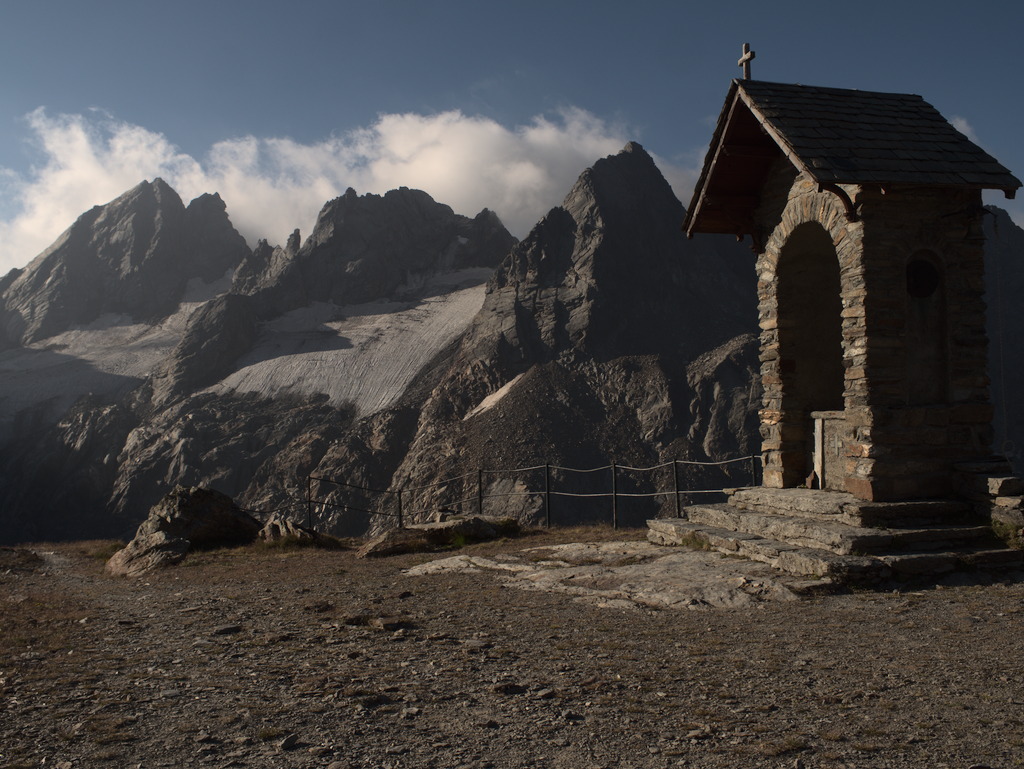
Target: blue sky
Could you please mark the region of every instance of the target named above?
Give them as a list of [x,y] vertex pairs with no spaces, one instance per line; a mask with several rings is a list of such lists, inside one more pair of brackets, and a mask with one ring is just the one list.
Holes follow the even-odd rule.
[[[650,150],[685,204],[744,42],[756,49],[755,79],[921,94],[1017,175],[1024,178],[1020,73],[1023,63],[1024,2],[786,2],[670,2],[448,1],[241,1],[0,0],[0,271],[25,264],[88,207],[111,199],[144,178],[162,175],[187,199],[204,191],[220,191],[234,222],[253,244],[258,236],[281,243],[295,226],[307,234],[322,203],[353,185],[361,194],[403,185],[422,188],[464,214],[492,207],[519,237],[564,194],[582,169],[634,139]],[[1004,201],[999,193],[987,197],[1024,223],[1024,201]]]

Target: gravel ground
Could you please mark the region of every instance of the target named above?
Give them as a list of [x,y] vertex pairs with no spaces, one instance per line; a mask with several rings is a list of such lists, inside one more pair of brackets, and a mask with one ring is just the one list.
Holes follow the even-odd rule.
[[[571,593],[521,589],[486,570],[407,576],[403,570],[448,554],[359,561],[348,551],[244,549],[196,554],[180,566],[133,580],[103,574],[104,543],[76,543],[0,551],[0,767],[375,767],[806,767],[1011,767],[1024,765],[1024,586],[1020,579],[983,585],[958,585],[765,601],[729,608],[692,604],[674,610],[583,600]],[[569,542],[581,532],[554,532],[462,550],[482,558],[504,557],[525,548]],[[592,530],[591,541],[621,537],[621,532]]]

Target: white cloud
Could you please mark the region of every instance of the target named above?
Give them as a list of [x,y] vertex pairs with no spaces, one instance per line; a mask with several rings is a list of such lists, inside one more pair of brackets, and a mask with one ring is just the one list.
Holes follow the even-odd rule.
[[[422,189],[460,213],[472,216],[485,206],[497,212],[509,229],[520,237],[567,193],[579,173],[599,158],[620,150],[630,137],[623,127],[608,124],[584,110],[569,108],[550,118],[539,115],[526,125],[509,129],[491,120],[452,111],[432,115],[384,114],[371,126],[313,144],[301,144],[287,138],[242,137],[219,142],[200,161],[181,152],[163,134],[118,121],[96,110],[91,116],[69,115],[50,117],[42,108],[28,115],[28,124],[45,161],[23,176],[0,168],[0,210],[13,212],[0,220],[0,273],[26,263],[56,239],[83,211],[108,201],[145,179],[162,176],[186,201],[204,192],[219,192],[237,229],[253,244],[258,237],[280,244],[296,226],[307,237],[323,204],[352,186],[360,193],[381,193],[400,186]],[[658,164],[686,203],[696,173],[683,165]]]
[[949,121],[957,131],[963,134],[974,143],[979,143],[977,136],[973,128],[967,120],[960,116],[955,115],[951,117]]
[[103,127],[78,115],[49,118],[41,108],[27,116],[28,124],[46,160],[44,165],[32,169],[27,178],[3,169],[3,210],[14,211],[11,218],[0,221],[0,271],[23,265],[49,244],[82,213],[95,205],[108,201],[146,178],[161,174],[180,176],[196,166],[193,160],[179,153],[161,136],[135,126],[104,121]]

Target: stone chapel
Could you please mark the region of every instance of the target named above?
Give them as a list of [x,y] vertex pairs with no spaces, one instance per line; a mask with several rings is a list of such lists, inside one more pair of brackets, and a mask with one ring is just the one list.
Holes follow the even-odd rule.
[[984,317],[981,189],[999,189],[1012,198],[1021,181],[958,131],[919,96],[735,80],[729,92],[684,226],[687,233],[712,232],[751,236],[757,257],[762,380],[765,393],[761,415],[766,486],[779,488],[810,484],[846,491],[869,501],[948,496],[952,462],[989,457],[991,438]]
[[[763,487],[733,497],[721,512],[747,510],[734,526],[715,516],[716,531],[748,531],[755,515],[783,515],[820,510],[826,519],[864,527],[869,519],[886,527],[906,522],[911,510],[933,510],[958,497],[957,471],[974,467],[992,494],[1021,491],[991,454],[992,434],[983,289],[982,189],[997,189],[1012,198],[1022,182],[961,133],[920,96],[782,84],[745,79],[732,82],[683,226],[687,233],[727,233],[751,240],[756,257],[759,302]],[[919,526],[967,522],[969,506],[960,513],[918,516]],[[861,546],[845,544],[831,550],[856,552]],[[868,516],[849,513],[854,510],[872,510]]]

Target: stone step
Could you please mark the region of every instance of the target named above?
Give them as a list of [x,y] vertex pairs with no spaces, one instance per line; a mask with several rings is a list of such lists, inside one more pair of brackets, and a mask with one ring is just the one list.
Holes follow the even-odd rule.
[[683,519],[657,519],[648,521],[648,539],[657,544],[705,547],[725,554],[740,556],[768,564],[786,573],[830,580],[834,583],[870,585],[895,577],[916,577],[936,575],[962,569],[1021,566],[1024,562],[1024,553],[1009,548],[980,546],[958,548],[952,551],[898,552],[869,555],[838,554],[828,550],[804,547],[759,536],[755,534],[724,529]]
[[730,503],[743,509],[784,512],[796,515],[803,515],[811,517],[839,517],[844,514],[843,505],[859,501],[852,494],[841,492],[825,492],[818,490],[801,488],[773,489],[762,487],[748,487],[732,490],[729,494]]
[[876,558],[864,556],[840,555],[827,550],[803,547],[754,535],[691,522],[681,519],[656,519],[648,522],[648,539],[656,544],[704,547],[729,555],[736,555],[762,562],[787,573],[818,578],[829,578],[838,582],[860,584],[879,582],[891,576],[891,567]]
[[786,515],[739,509],[727,503],[711,505],[692,505],[685,508],[686,517],[691,522],[728,530],[747,533],[801,547],[826,549],[840,555],[861,554],[907,550],[938,550],[965,546],[994,537],[988,526],[948,526],[944,525],[912,528],[868,528],[849,525],[837,520],[819,519],[798,515]]
[[855,526],[867,527],[924,525],[961,522],[970,518],[972,509],[968,503],[951,500],[921,500],[894,502],[870,502],[859,499],[848,493],[797,488],[787,489],[768,489],[761,486],[732,490],[729,502],[740,509],[771,513],[777,513],[821,519],[829,519]]
[[1024,561],[1024,552],[1006,547],[989,547],[982,546],[943,552],[924,552],[881,555],[877,558],[888,565],[896,575],[911,576],[934,575],[956,570],[1020,566]]
[[985,487],[983,490],[989,495],[994,497],[1013,496],[1019,496],[1024,495],[1024,484],[1021,479],[1015,476],[981,476],[979,482],[984,482]]
[[955,472],[984,474],[989,475],[1011,475],[1013,471],[1010,463],[1004,457],[993,457],[989,459],[954,463],[953,468]]
[[927,500],[896,502],[868,502],[857,500],[843,508],[845,516],[851,523],[862,526],[875,527],[892,527],[929,525],[956,524],[973,519],[973,508],[966,502],[947,500]]

